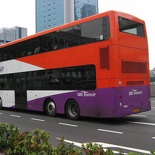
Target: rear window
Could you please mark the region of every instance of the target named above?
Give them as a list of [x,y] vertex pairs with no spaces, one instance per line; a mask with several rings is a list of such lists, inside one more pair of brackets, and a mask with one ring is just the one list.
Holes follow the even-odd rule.
[[132,20],[127,19],[122,17],[118,17],[119,25],[119,30],[122,32],[127,33],[138,36],[145,37],[144,32],[144,25],[140,23],[136,22]]

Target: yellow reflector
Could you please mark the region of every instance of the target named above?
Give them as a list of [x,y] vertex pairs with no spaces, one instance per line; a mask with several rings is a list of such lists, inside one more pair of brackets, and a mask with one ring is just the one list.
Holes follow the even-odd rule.
[[135,113],[140,112],[140,108],[134,108],[133,111]]

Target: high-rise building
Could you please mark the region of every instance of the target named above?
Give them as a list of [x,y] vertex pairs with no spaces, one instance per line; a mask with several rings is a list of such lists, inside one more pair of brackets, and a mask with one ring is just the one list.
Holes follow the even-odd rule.
[[98,13],[98,0],[36,0],[36,32],[38,32],[54,27],[70,22],[76,20]]
[[19,39],[23,37],[27,36],[27,28],[26,28],[15,26],[16,27],[8,28],[1,28],[0,31],[0,45],[14,40]]

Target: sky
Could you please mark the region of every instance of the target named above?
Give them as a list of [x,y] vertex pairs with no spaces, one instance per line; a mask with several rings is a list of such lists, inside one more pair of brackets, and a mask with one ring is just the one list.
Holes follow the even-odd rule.
[[[145,21],[147,30],[149,49],[150,70],[151,68],[152,70],[155,66],[155,21],[154,17],[155,13],[154,2],[153,0],[98,0],[99,2],[99,13],[110,10],[114,10],[123,12],[131,14]],[[9,28],[16,26],[25,27],[28,31],[28,35],[31,35],[35,33],[35,0],[0,0],[0,13],[1,17],[0,24],[0,28],[6,27]]]

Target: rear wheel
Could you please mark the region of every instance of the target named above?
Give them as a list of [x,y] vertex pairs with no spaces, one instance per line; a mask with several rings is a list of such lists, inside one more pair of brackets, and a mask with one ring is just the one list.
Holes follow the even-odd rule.
[[66,109],[66,113],[68,118],[74,120],[78,120],[80,116],[80,111],[78,103],[74,100],[70,100],[67,102]]
[[2,99],[0,97],[0,109],[2,109]]
[[57,116],[56,115],[56,106],[53,100],[48,100],[45,105],[45,110],[48,116],[49,115],[51,117]]

